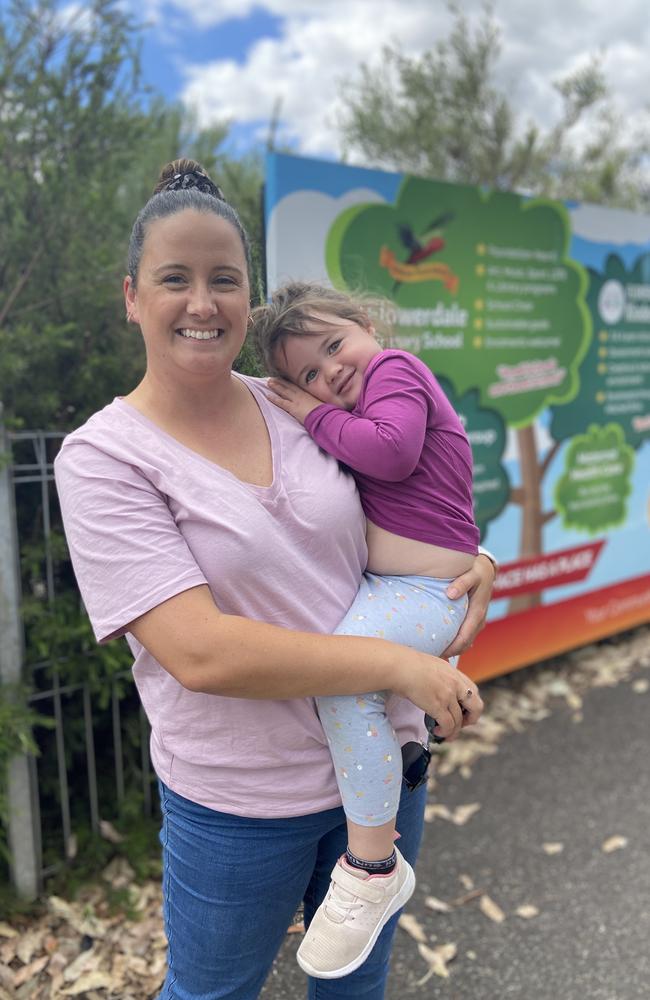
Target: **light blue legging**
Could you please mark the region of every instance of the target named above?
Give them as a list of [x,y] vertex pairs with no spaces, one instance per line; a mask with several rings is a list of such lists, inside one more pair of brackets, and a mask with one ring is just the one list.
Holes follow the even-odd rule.
[[[330,696],[317,698],[319,714],[328,741],[347,818],[362,826],[379,826],[393,818],[397,812],[401,788],[401,749],[386,709],[390,692],[377,691],[354,696]],[[452,580],[413,576],[377,576],[366,572],[354,602],[336,630],[336,634],[379,637],[439,656],[449,645],[459,630],[467,610],[467,596],[451,601],[444,592]]]

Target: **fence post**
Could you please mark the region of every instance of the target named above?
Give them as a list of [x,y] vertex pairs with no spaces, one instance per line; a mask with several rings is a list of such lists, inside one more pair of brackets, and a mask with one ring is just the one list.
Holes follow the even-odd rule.
[[[11,476],[11,454],[3,420],[3,407],[0,401],[0,684],[10,684],[22,681],[23,641],[20,602],[19,560],[14,498]],[[18,894],[25,899],[34,899],[39,892],[40,868],[30,761],[26,754],[16,754],[9,762],[7,773],[8,827],[8,841],[12,882]]]

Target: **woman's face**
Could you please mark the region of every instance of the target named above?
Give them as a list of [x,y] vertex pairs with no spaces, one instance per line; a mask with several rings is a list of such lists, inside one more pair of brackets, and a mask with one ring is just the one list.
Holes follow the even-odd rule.
[[148,369],[159,375],[178,376],[182,373],[210,376],[229,371],[244,342],[249,311],[249,287],[246,258],[239,234],[228,221],[211,213],[184,210],[171,216],[153,221],[147,228],[136,286],[128,276],[124,283],[127,312],[140,326],[146,346]]

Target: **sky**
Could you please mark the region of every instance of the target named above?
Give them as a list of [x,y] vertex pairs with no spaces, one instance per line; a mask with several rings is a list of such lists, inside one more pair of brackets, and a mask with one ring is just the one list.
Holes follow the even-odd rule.
[[[121,0],[145,24],[142,55],[145,80],[166,97],[179,100],[193,110],[202,126],[228,120],[231,124],[231,151],[243,151],[256,142],[265,142],[274,110],[279,113],[278,139],[296,153],[328,159],[338,159],[342,150],[336,122],[341,117],[341,91],[358,77],[360,63],[380,66],[382,46],[397,45],[405,55],[416,56],[448,36],[453,20],[445,0],[163,0]],[[493,2],[493,16],[502,33],[502,55],[498,64],[497,84],[507,90],[523,127],[529,117],[546,126],[557,120],[561,103],[552,83],[599,54],[617,107],[633,121],[650,101],[650,23],[647,0],[497,0]],[[462,0],[461,5],[471,24],[479,21],[483,0]]]

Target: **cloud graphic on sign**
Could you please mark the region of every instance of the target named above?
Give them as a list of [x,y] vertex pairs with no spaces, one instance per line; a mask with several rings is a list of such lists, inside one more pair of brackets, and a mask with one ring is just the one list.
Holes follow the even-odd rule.
[[334,220],[346,209],[360,203],[382,203],[386,200],[374,190],[366,188],[358,188],[348,191],[338,199],[314,190],[300,190],[286,196],[273,209],[267,227],[267,279],[269,292],[290,280],[304,280],[330,285],[325,257],[327,235]]
[[581,205],[568,209],[571,221],[571,227],[573,235],[595,242],[624,245],[635,243],[645,244],[650,240],[650,216],[637,214],[623,210],[612,211],[612,209],[591,205]]

